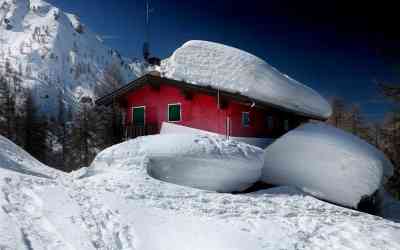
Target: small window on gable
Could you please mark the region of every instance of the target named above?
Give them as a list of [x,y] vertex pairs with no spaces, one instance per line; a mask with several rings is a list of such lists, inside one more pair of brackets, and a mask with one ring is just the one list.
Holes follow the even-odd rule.
[[274,127],[274,120],[272,116],[267,116],[266,119],[266,127],[269,129],[273,129]]
[[168,104],[168,121],[171,122],[177,122],[181,121],[181,104],[179,103],[175,104]]
[[289,120],[285,119],[284,122],[284,130],[287,131],[289,130]]
[[249,127],[250,125],[250,113],[248,112],[242,112],[242,126],[245,127]]

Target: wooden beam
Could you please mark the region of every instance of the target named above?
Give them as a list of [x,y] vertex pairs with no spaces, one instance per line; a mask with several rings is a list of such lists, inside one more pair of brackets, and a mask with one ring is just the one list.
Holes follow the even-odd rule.
[[191,100],[193,99],[193,95],[192,91],[191,91],[187,89],[182,88],[181,90],[181,94],[183,95],[186,100]]
[[150,82],[149,84],[151,89],[157,91],[157,92],[160,91],[161,86],[159,85],[161,84],[157,83]]

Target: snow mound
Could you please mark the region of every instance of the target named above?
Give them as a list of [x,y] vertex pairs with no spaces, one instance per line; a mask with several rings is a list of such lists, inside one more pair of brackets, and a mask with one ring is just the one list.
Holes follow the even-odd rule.
[[0,135],[0,170],[7,170],[23,174],[28,175],[47,178],[53,178],[57,175],[58,171],[51,168],[45,165],[38,161],[25,151],[19,147],[9,140]]
[[168,134],[164,135],[159,135],[143,137],[123,143],[101,153],[95,160],[93,164],[98,167],[100,162],[107,162],[106,169],[111,165],[115,168],[114,159],[138,158],[142,159],[149,175],[157,179],[172,183],[211,191],[226,192],[241,191],[246,189],[260,179],[263,162],[263,151],[256,147],[234,141],[225,140],[221,138],[206,135],[184,134]]
[[357,208],[362,198],[372,195],[380,188],[384,181],[392,175],[393,167],[381,152],[369,144],[354,136],[343,131],[321,123],[309,123],[290,132],[279,139],[265,150],[265,160],[262,180],[268,183],[280,185],[293,185],[316,197],[346,206]]
[[320,118],[327,118],[331,115],[332,111],[329,103],[314,90],[283,74],[261,59],[255,56],[241,50],[220,44],[204,41],[189,41],[175,51],[171,57],[162,62],[162,73],[165,77],[205,86],[211,86],[219,89],[241,94],[257,100],[275,105],[303,114],[314,116]]
[[[209,135],[216,136],[222,138],[226,138],[226,135],[223,135],[204,130],[189,127],[172,123],[164,122],[163,122],[161,127],[160,134],[190,134]],[[261,148],[265,148],[271,144],[274,140],[274,139],[270,138],[266,138],[244,137],[232,137],[232,136],[228,139],[244,143],[255,146]]]

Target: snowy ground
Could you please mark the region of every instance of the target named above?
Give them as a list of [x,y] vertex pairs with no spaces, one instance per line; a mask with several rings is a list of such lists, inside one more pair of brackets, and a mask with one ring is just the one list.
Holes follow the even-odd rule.
[[[226,135],[223,135],[211,132],[205,130],[197,129],[185,126],[172,123],[164,122],[163,121],[161,128],[160,134],[189,134],[208,135],[215,136],[221,138],[226,138]],[[271,138],[267,138],[245,137],[234,137],[230,136],[229,139],[234,141],[241,142],[258,147],[264,149],[268,146],[272,144],[275,140]]]
[[[0,154],[0,249],[52,249],[125,249],[155,250],[200,249],[337,249],[400,249],[400,224],[388,220],[332,205],[321,201],[290,188],[283,187],[246,195],[224,194],[190,188],[159,181],[148,176],[141,157],[120,157],[118,150],[105,152],[90,168],[68,175],[49,170],[46,166],[40,165],[27,155],[21,154],[7,141],[0,137],[1,145],[8,145],[9,153],[15,153],[15,157],[4,158],[6,154]],[[22,170],[8,167],[13,160],[21,163]],[[46,171],[46,176],[31,174],[38,171]]]

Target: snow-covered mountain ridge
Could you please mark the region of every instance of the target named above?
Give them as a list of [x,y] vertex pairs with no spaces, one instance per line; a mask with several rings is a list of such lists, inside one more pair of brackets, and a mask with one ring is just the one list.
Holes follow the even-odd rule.
[[[93,33],[90,29],[80,22],[79,16],[64,12],[58,8],[42,0],[0,0],[0,64],[3,71],[7,64],[15,72],[21,75],[23,86],[35,90],[34,94],[39,102],[42,111],[53,111],[57,105],[56,99],[59,92],[65,90],[64,97],[66,102],[70,104],[76,103],[83,96],[93,96],[95,85],[100,83],[105,69],[113,64],[120,66],[121,72],[125,81],[134,79],[140,70],[141,64],[121,57],[118,52],[105,46],[100,37]],[[44,96],[49,96],[49,98],[39,98]]]

